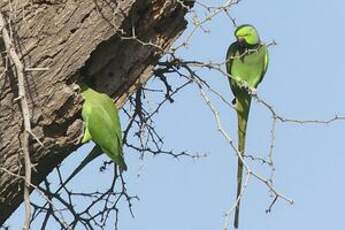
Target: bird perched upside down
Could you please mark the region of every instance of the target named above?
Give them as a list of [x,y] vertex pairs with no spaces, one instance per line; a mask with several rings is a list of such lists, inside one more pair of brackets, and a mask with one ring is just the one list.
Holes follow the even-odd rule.
[[[243,156],[245,149],[245,141],[247,124],[251,101],[251,93],[255,91],[260,82],[262,81],[267,69],[268,63],[268,51],[266,46],[261,43],[258,33],[254,26],[246,24],[237,27],[234,33],[237,40],[231,44],[227,52],[226,59],[226,68],[229,75],[229,80],[231,89],[235,97],[233,101],[237,114],[238,120],[238,151]],[[237,180],[237,201],[234,220],[234,226],[237,230],[239,223],[239,218],[240,198],[242,186],[243,168],[243,162],[239,157],[238,161]]]

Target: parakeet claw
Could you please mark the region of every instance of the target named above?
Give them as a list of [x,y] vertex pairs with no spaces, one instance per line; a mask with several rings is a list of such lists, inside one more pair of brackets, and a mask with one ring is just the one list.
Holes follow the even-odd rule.
[[82,133],[78,136],[77,140],[77,143],[85,144],[82,142],[84,135],[84,133]]
[[250,87],[248,91],[249,91],[250,95],[256,95],[257,93],[257,89],[255,88]]
[[91,140],[92,138],[92,137],[87,127],[86,123],[82,124],[84,125],[83,134],[83,138],[82,136],[81,143],[83,144]]
[[72,89],[74,90],[72,91],[79,92],[81,88],[80,87],[78,84],[73,84]]
[[249,95],[256,95],[257,93],[257,92],[256,88],[252,87],[250,87],[246,81],[242,80],[241,83],[241,88],[245,89]]

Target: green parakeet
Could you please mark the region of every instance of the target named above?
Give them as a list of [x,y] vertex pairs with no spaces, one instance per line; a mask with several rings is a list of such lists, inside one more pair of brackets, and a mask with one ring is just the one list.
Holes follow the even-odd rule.
[[81,85],[82,95],[85,101],[84,102],[82,110],[82,117],[84,121],[84,136],[82,140],[82,143],[92,140],[100,147],[102,151],[108,155],[120,168],[121,172],[127,170],[127,167],[123,158],[122,139],[122,133],[118,111],[112,99],[108,96],[106,94],[100,93],[90,88],[85,85]]
[[55,193],[57,193],[89,163],[102,154],[105,153],[119,166],[121,171],[128,170],[123,158],[122,143],[122,134],[120,122],[117,109],[111,98],[105,94],[100,93],[90,88],[86,84],[81,84],[81,93],[84,99],[84,103],[82,109],[82,117],[84,121],[84,135],[81,142],[85,143],[92,140],[97,144],[59,188]]
[[[254,26],[246,24],[237,27],[234,33],[237,40],[231,44],[227,52],[226,59],[226,65],[227,71],[231,78],[229,76],[230,87],[235,97],[233,103],[237,112],[238,122],[238,151],[243,155],[245,151],[245,144],[247,124],[251,101],[250,91],[254,91],[263,78],[266,72],[268,64],[268,51],[266,46],[260,42],[260,39],[257,31]],[[237,182],[237,199],[239,199],[242,187],[243,165],[241,159],[238,159]],[[237,230],[239,222],[239,215],[240,201],[238,201],[235,212],[234,222],[234,226]]]

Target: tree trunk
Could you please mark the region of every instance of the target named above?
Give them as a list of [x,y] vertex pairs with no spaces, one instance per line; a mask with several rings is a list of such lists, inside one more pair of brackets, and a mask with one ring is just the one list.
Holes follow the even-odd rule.
[[[184,16],[194,2],[189,0],[183,6],[177,0],[85,0],[81,1],[69,0],[1,0],[0,10],[10,22],[10,26],[13,33],[17,51],[21,57],[26,69],[25,80],[26,96],[30,107],[32,131],[45,146],[41,146],[31,137],[30,148],[31,160],[34,165],[32,183],[37,185],[68,155],[79,147],[82,125],[80,114],[82,100],[75,86],[75,82],[87,79],[98,90],[117,98],[117,103],[120,108],[131,93],[151,76],[152,68],[164,52],[187,26]],[[23,121],[19,103],[14,99],[18,96],[17,81],[12,66],[9,66],[0,36],[0,49],[3,55],[0,64],[0,226],[23,201],[23,176],[24,169],[20,141],[23,131]],[[48,68],[48,70],[30,69],[31,68]]]

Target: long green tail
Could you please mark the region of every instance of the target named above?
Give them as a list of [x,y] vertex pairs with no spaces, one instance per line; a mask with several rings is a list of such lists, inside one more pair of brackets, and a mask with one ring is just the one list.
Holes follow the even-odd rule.
[[[236,106],[238,121],[238,149],[241,155],[243,156],[245,149],[246,134],[247,124],[250,107],[251,101],[251,97],[248,95],[244,95],[246,96],[236,98],[237,102],[236,101]],[[234,222],[234,228],[237,229],[239,224],[239,218],[240,200],[238,200],[241,194],[242,185],[243,173],[243,163],[239,157],[238,159],[237,181],[237,195],[236,197],[237,203],[235,211]]]
[[93,149],[91,151],[83,160],[78,166],[65,181],[55,192],[56,193],[57,193],[72,179],[89,163],[95,159],[99,156],[103,154],[103,152],[101,148],[97,145],[95,145]]

